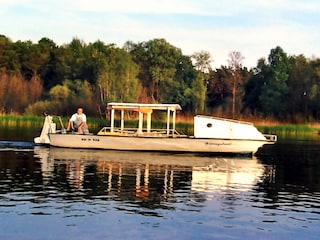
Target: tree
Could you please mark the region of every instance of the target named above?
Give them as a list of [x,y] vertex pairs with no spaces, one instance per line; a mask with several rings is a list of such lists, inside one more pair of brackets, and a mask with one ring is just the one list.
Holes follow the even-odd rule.
[[70,89],[65,85],[56,85],[55,87],[51,88],[49,93],[51,98],[53,101],[57,101],[67,103],[70,93]]
[[229,68],[225,66],[221,66],[221,67],[215,70],[216,71],[211,70],[209,73],[209,76],[207,90],[207,103],[208,107],[213,108],[221,107],[224,108],[226,103],[226,100],[230,97],[232,93],[231,91],[230,84],[227,80],[231,78],[231,72]]
[[139,75],[138,76],[142,84],[142,87],[148,90],[147,95],[149,101],[154,102],[165,102],[171,95],[173,88],[175,87],[174,78],[176,71],[176,65],[178,61],[182,55],[181,50],[171,45],[163,39],[156,39],[149,41],[140,43],[135,45],[131,45],[127,48],[132,50],[130,52],[132,55],[134,60],[140,67]]
[[208,73],[211,69],[211,65],[212,59],[211,54],[207,51],[203,51],[205,50],[199,52],[195,52],[191,57],[194,61],[195,62],[195,66],[196,70],[197,70],[203,73]]
[[[194,88],[196,88],[195,91],[202,91],[195,94],[199,97],[193,97],[194,101],[203,101],[201,102],[194,102],[195,110],[198,111],[202,112],[204,111],[205,103],[206,97],[205,99],[206,94],[208,81],[210,77],[209,78],[209,73],[211,70],[210,62],[211,64],[212,60],[210,53],[206,51],[201,51],[199,52],[195,52],[191,57],[194,61],[195,67],[198,73],[197,76],[197,82],[193,84]],[[197,84],[202,84],[202,86],[201,86]]]
[[68,77],[67,72],[68,74],[70,68],[67,63],[67,58],[68,53],[65,49],[65,47],[52,47],[51,49],[49,58],[46,67],[43,71],[41,75],[43,84],[45,91],[49,91],[50,89],[56,85],[61,85],[65,79],[69,78]]
[[40,70],[45,67],[49,59],[51,50],[50,48],[52,43],[45,39],[43,39],[37,44],[32,44],[32,43],[28,46],[26,46],[26,48],[24,52],[24,63],[23,67],[25,68],[26,74],[25,73],[26,79],[28,79],[37,78]]
[[228,60],[229,66],[232,72],[232,117],[235,118],[235,109],[236,97],[237,89],[238,85],[243,83],[243,79],[241,75],[242,62],[244,59],[244,58],[241,53],[237,51],[234,51],[229,53],[229,58]]
[[206,87],[203,83],[203,79],[201,76],[197,75],[198,77],[192,82],[191,87],[191,88],[186,90],[186,96],[192,100],[193,107],[193,111],[195,114],[200,113],[201,113],[204,111],[206,95]]
[[250,114],[254,115],[259,112],[263,112],[263,109],[262,104],[260,101],[260,97],[262,94],[263,89],[262,89],[265,83],[265,77],[267,77],[268,79],[269,73],[269,68],[264,58],[262,58],[258,60],[257,67],[255,67],[252,71],[252,75],[247,82],[244,83],[245,94],[243,98],[243,106],[241,110],[242,114],[246,109],[250,109]]
[[1,112],[6,113],[16,113],[23,112],[24,108],[28,105],[29,101],[29,97],[28,93],[31,86],[23,78],[20,74],[16,73],[10,73],[2,72],[0,75],[0,85],[1,89],[0,100],[0,106]]
[[194,108],[193,106],[193,102],[192,98],[188,97],[192,95],[192,85],[195,80],[196,82],[197,76],[197,72],[194,68],[191,60],[189,56],[182,55],[178,60],[176,66],[176,72],[174,78],[174,84],[175,84],[172,89],[171,95],[169,95],[167,100],[168,102],[179,103],[185,111],[186,112],[193,112]]
[[310,109],[309,111],[314,119],[319,119],[320,115],[320,68],[320,59],[312,59],[309,64],[310,64],[312,71],[312,75],[311,77],[312,81],[312,85],[310,89],[310,93],[308,94],[308,98],[310,102]]
[[271,115],[278,117],[284,117],[287,106],[288,88],[287,83],[288,78],[288,74],[290,67],[288,57],[281,47],[278,46],[270,52],[268,59],[269,64],[268,71],[269,69],[268,75],[264,76],[265,81],[262,90],[261,95],[259,99],[262,105],[263,110],[266,114]]
[[137,65],[133,61],[131,55],[123,49],[118,48],[113,45],[108,45],[110,46],[106,46],[102,53],[100,50],[101,55],[97,61],[99,64],[99,68],[97,71],[97,82],[96,86],[99,90],[100,101],[103,105],[107,102],[113,101],[132,102],[136,101],[140,90],[140,85],[137,78],[138,70]]
[[20,73],[21,69],[21,63],[19,55],[17,51],[16,50],[16,45],[8,38],[2,35],[0,37],[0,69],[1,69],[8,73]]
[[289,90],[287,83],[290,69],[290,62],[288,57],[281,47],[278,46],[270,51],[267,62],[263,59],[259,59],[257,67],[253,71],[253,75],[245,85],[244,107],[242,111],[246,108],[250,108],[252,113],[258,111],[266,116],[273,116],[279,118],[286,117],[287,101]]
[[291,67],[288,78],[287,83],[289,89],[288,96],[288,112],[291,115],[292,121],[299,121],[299,115],[305,117],[312,114],[308,111],[311,107],[311,100],[313,96],[312,91],[313,86],[315,86],[316,82],[314,76],[314,72],[310,63],[303,55],[299,55],[291,58]]

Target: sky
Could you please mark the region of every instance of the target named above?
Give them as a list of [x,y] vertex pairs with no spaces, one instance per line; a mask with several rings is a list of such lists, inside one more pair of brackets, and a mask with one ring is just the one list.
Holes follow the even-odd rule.
[[180,49],[184,55],[189,55],[205,50],[211,54],[211,67],[216,68],[227,65],[230,52],[236,51],[241,53],[244,58],[242,65],[249,68],[255,67],[259,58],[267,58],[271,49],[280,46],[289,55],[303,55],[308,58],[320,58],[320,0],[314,0],[157,0],[60,0],[0,0],[0,34],[4,35],[14,41],[31,41],[36,43],[43,37],[51,39],[58,45],[70,43],[75,37],[88,44],[98,40],[121,47],[128,41],[136,43],[149,41],[158,38],[162,38],[172,45]]

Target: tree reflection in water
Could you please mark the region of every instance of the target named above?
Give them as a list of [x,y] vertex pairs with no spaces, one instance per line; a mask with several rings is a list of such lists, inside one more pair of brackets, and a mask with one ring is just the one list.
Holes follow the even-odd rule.
[[58,185],[62,182],[69,183],[59,189],[67,192],[71,189],[81,191],[85,198],[107,196],[111,199],[126,201],[141,202],[148,202],[148,207],[155,207],[163,202],[176,201],[174,194],[187,191],[194,196],[195,201],[204,201],[212,193],[221,191],[227,188],[235,188],[239,191],[249,190],[263,174],[263,167],[256,158],[229,158],[213,156],[204,156],[200,157],[192,154],[183,154],[139,152],[83,150],[58,148],[47,148],[39,147],[35,149],[35,155],[40,158],[44,179]]

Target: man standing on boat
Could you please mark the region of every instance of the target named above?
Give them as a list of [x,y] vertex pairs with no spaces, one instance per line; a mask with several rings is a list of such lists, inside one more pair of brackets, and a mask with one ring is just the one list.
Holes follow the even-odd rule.
[[77,110],[77,112],[72,115],[68,123],[67,130],[68,132],[70,129],[70,128],[75,132],[83,134],[88,134],[89,132],[86,122],[86,116],[83,112],[83,108],[81,107],[80,106]]

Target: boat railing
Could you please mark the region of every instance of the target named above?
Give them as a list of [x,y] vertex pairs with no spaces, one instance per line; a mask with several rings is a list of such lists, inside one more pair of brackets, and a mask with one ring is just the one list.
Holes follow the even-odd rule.
[[56,124],[58,124],[55,122],[59,121],[57,122],[61,125],[57,128],[59,129],[50,129],[49,131],[56,133],[65,133],[66,131],[66,130],[62,121],[62,120],[61,116],[57,115],[49,115],[45,113],[44,114],[43,112],[44,116],[48,117],[47,116],[51,117],[51,122]]
[[117,128],[113,128],[111,132],[111,127],[103,127],[98,133],[97,135],[111,135],[134,136],[153,137],[167,137],[165,136],[174,137],[183,137],[187,136],[185,135],[180,134],[177,130],[169,129],[169,131],[166,129],[150,129],[149,131],[146,129],[142,129],[142,131],[138,131],[137,128],[123,128],[125,129]]

